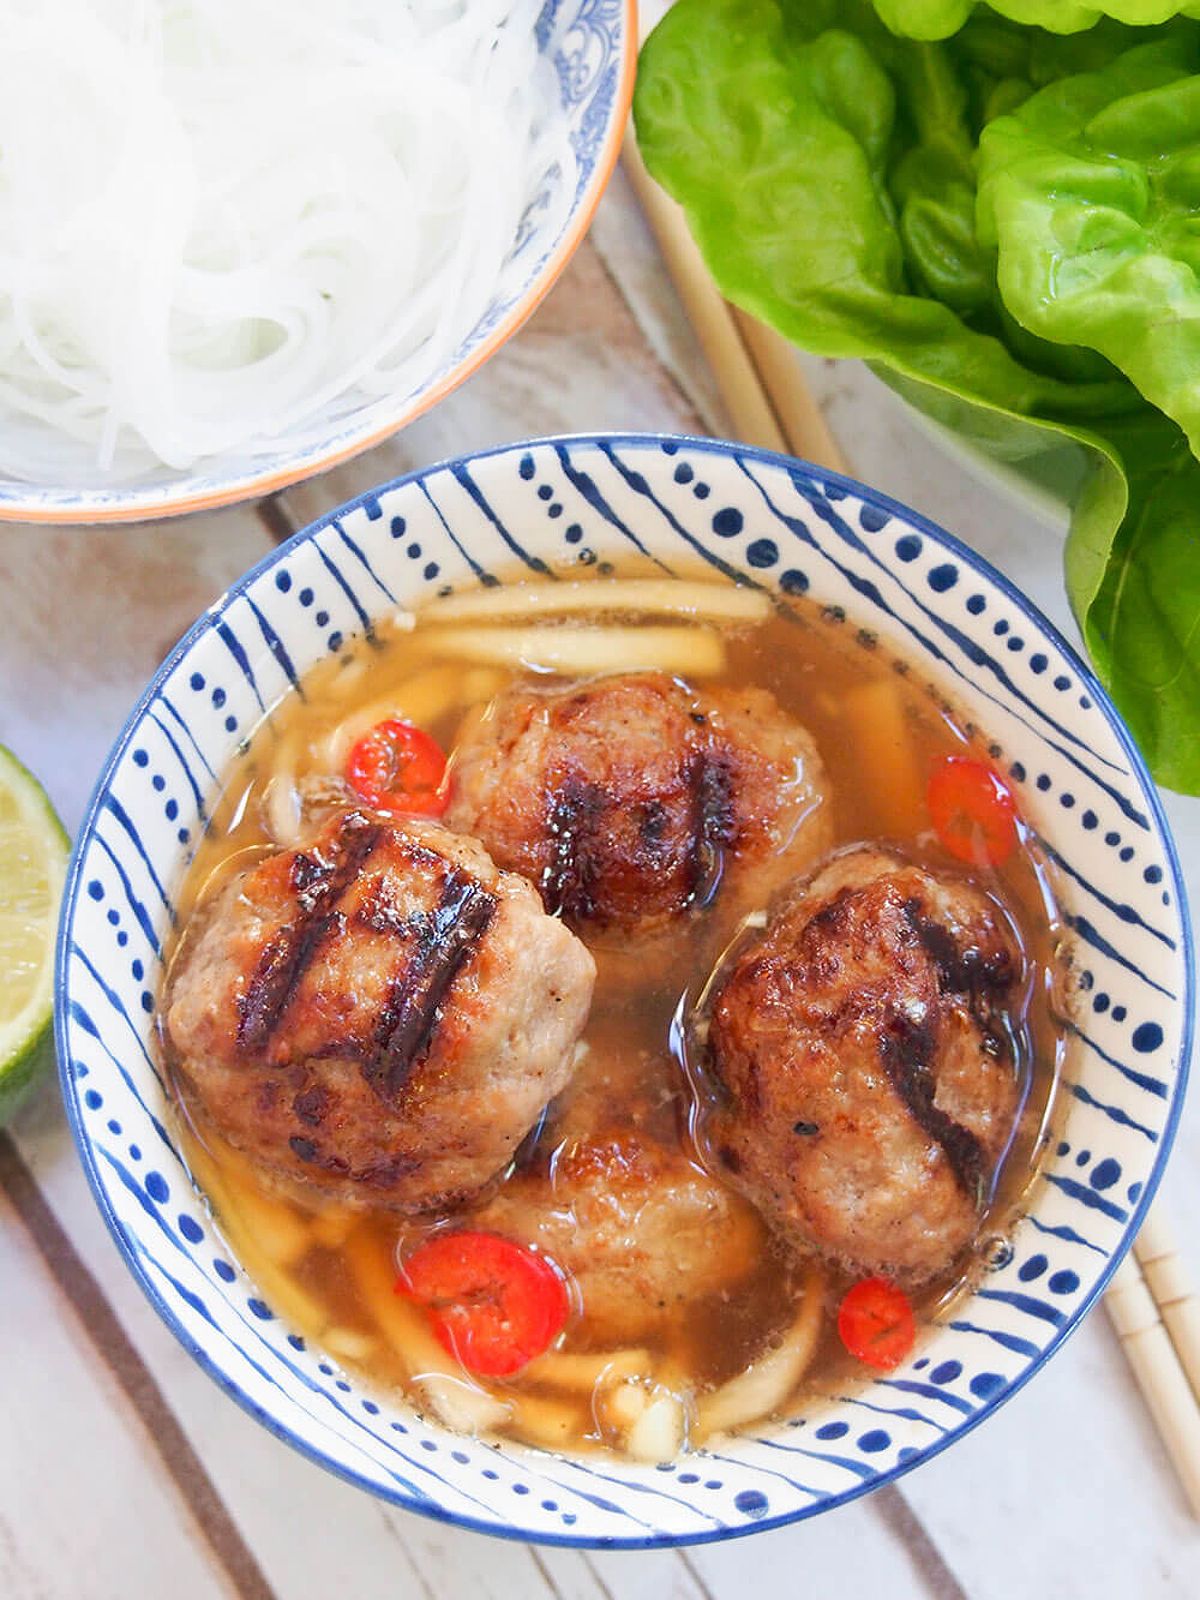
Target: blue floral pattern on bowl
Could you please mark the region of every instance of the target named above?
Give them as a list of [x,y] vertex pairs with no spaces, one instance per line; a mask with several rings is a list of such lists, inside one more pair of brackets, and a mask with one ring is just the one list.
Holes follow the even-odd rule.
[[[346,1478],[405,1506],[482,1530],[545,1541],[634,1546],[717,1539],[806,1517],[888,1481],[970,1429],[1037,1370],[1094,1301],[1131,1240],[1163,1168],[1184,1093],[1192,1014],[1192,949],[1178,865],[1154,789],[1116,714],[1087,669],[1035,609],[978,557],[920,517],[852,481],[743,447],[686,439],[617,436],[532,442],[462,459],[390,484],[331,514],[264,561],[203,617],[161,668],[117,744],[91,804],[72,864],[60,939],[57,1031],[64,1094],[90,1182],[124,1257],[165,1320],[223,1387],[283,1438]],[[1046,1156],[978,1290],[948,1307],[908,1364],[849,1397],[807,1405],[796,1416],[654,1470],[601,1455],[575,1458],[460,1438],[365,1389],[287,1327],[234,1260],[179,1158],[151,1037],[161,949],[173,923],[173,898],[228,761],[264,713],[315,662],[398,606],[531,573],[696,569],[814,600],[920,665],[986,733],[1056,873],[1075,1002]]]

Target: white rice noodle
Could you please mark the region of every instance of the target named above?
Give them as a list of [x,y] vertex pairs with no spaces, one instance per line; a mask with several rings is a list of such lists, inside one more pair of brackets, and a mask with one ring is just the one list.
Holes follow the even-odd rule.
[[430,628],[424,641],[431,653],[447,658],[565,674],[652,670],[699,677],[718,675],[725,666],[725,650],[720,635],[708,628],[684,626],[622,626],[586,627],[565,625],[539,628]]
[[810,1267],[798,1316],[780,1344],[723,1386],[697,1399],[696,1440],[701,1443],[712,1435],[736,1429],[777,1411],[793,1392],[813,1358],[821,1330],[824,1295],[824,1274],[816,1267]]
[[311,1222],[311,1235],[314,1243],[322,1248],[333,1250],[341,1247],[352,1230],[362,1218],[363,1213],[352,1207],[329,1204],[313,1214]]
[[263,818],[268,832],[276,845],[284,849],[296,847],[302,832],[303,806],[297,780],[297,765],[299,753],[298,738],[294,735],[286,735],[280,742],[272,762],[272,775],[264,791],[262,803]]
[[276,1267],[268,1258],[255,1254],[253,1239],[235,1224],[223,1230],[249,1275],[272,1310],[304,1336],[313,1340],[321,1340],[329,1323],[329,1316],[323,1304],[300,1287],[290,1272]]
[[231,1169],[225,1175],[226,1189],[236,1210],[240,1227],[254,1240],[255,1248],[281,1268],[293,1267],[308,1251],[312,1242],[310,1225],[284,1201],[271,1197]]
[[344,1258],[362,1298],[382,1334],[399,1357],[411,1381],[441,1422],[453,1430],[468,1434],[483,1434],[498,1428],[511,1418],[512,1406],[470,1381],[434,1337],[422,1312],[394,1292],[394,1274],[391,1265],[369,1236],[361,1232],[351,1234],[344,1245]]
[[921,815],[925,804],[925,775],[914,737],[913,725],[898,677],[890,676],[859,685],[843,696],[838,715],[861,770],[872,773],[871,799],[876,825],[883,831],[904,835],[913,815]]
[[370,653],[357,642],[339,658],[339,667],[336,678],[327,686],[327,693],[332,700],[344,700],[361,693],[371,666]]
[[316,741],[312,749],[312,758],[317,769],[330,774],[339,774],[353,745],[381,721],[396,718],[426,729],[461,700],[463,674],[452,666],[429,669],[398,685],[344,717]]
[[323,1336],[323,1342],[327,1350],[339,1358],[358,1363],[366,1362],[378,1349],[378,1340],[360,1330],[342,1326],[334,1326],[327,1329]]
[[523,1380],[555,1388],[592,1395],[596,1389],[624,1378],[635,1378],[651,1371],[650,1351],[634,1348],[595,1353],[548,1351],[531,1362],[522,1371]]
[[587,1428],[588,1419],[582,1406],[577,1403],[518,1393],[514,1398],[513,1425],[522,1437],[528,1441],[553,1449],[572,1448]]
[[[313,1340],[321,1337],[330,1320],[324,1306],[298,1285],[287,1267],[279,1265],[276,1257],[293,1262],[296,1257],[286,1231],[277,1234],[262,1226],[264,1213],[277,1204],[263,1197],[264,1207],[246,1207],[247,1186],[230,1183],[231,1173],[222,1169],[202,1145],[194,1141],[189,1150],[189,1165],[212,1206],[220,1231],[272,1309],[298,1331]],[[297,1219],[293,1219],[298,1229],[304,1227]]]
[[562,582],[555,584],[515,584],[456,595],[430,604],[421,614],[421,620],[433,623],[512,619],[583,612],[617,614],[671,615],[701,619],[753,622],[763,620],[770,613],[770,601],[763,591],[732,585],[667,578],[646,580],[629,579],[600,582]]
[[461,346],[487,310],[531,203],[545,238],[558,236],[578,181],[552,64],[537,55],[534,28],[543,0],[357,0],[352,7],[302,0],[13,0],[5,8],[0,82],[0,470],[29,481],[114,485],[236,451],[245,463],[319,443],[352,419],[369,425],[451,367]]
[[511,1420],[512,1406],[470,1383],[456,1373],[425,1373],[414,1375],[414,1381],[438,1419],[447,1427],[457,1432],[470,1435],[480,1435],[495,1431]]

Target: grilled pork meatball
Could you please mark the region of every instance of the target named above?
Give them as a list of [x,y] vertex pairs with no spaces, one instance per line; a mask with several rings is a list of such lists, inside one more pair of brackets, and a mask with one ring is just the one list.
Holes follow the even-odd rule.
[[502,867],[522,873],[539,887],[546,908],[590,936],[602,929],[628,935],[658,931],[690,909],[704,906],[723,885],[752,899],[817,857],[828,845],[823,769],[809,734],[784,714],[769,693],[755,688],[697,693],[666,674],[649,672],[601,678],[565,689],[517,688],[502,696],[468,736],[457,755],[447,824],[480,837]]
[[722,1093],[705,1126],[709,1149],[733,1181],[790,1240],[864,1273],[884,1273],[914,1287],[947,1269],[972,1239],[997,1166],[1013,1134],[1022,1091],[1012,1042],[1023,995],[1021,962],[996,906],[971,886],[929,873],[881,852],[861,849],[839,856],[774,917],[764,934],[738,958],[713,1003],[708,1039],[710,1065]]
[[585,1138],[570,1139],[555,1152],[549,1173],[523,1172],[511,1177],[474,1219],[479,1226],[539,1248],[574,1278],[592,1334],[601,1340],[638,1338],[654,1330],[696,1298],[733,1286],[755,1267],[764,1239],[763,1225],[751,1207],[688,1160],[682,1152],[667,1147],[632,1126],[612,1125]]
[[594,978],[593,958],[568,930],[545,914],[525,879],[499,872],[480,844],[424,822],[395,823],[353,809],[335,814],[302,848],[277,852],[223,889],[173,968],[165,1017],[167,1046],[190,1102],[234,1144],[264,1166],[338,1194],[414,1210],[471,1196],[496,1174],[573,1070],[574,1047],[587,1018]]

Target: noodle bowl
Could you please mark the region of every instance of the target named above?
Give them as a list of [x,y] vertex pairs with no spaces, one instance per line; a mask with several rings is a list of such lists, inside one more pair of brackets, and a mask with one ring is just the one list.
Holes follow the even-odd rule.
[[[113,755],[83,829],[69,885],[61,958],[59,1045],[64,1094],[92,1186],[132,1271],[189,1350],[258,1417],[317,1460],[388,1499],[473,1527],[536,1538],[633,1546],[730,1536],[811,1515],[890,1479],[958,1438],[1039,1369],[1091,1304],[1137,1229],[1172,1138],[1185,1078],[1193,981],[1178,873],[1155,793],[1101,691],[1032,607],[954,540],[865,488],[742,448],[659,438],[605,438],[521,444],[429,471],[351,504],[274,555],[203,619],[161,670]],[[474,593],[479,574],[511,571],[514,552],[566,579],[611,563],[620,579],[650,579],[706,560],[785,603],[802,587],[859,661],[907,658],[913,696],[956,698],[1013,788],[1021,814],[1070,875],[1057,874],[1063,926],[1053,949],[1054,1006],[1073,1006],[1079,1025],[1063,1038],[1062,1087],[1038,1145],[1037,1175],[1000,1231],[980,1242],[980,1286],[932,1307],[921,1348],[889,1378],[825,1394],[784,1398],[788,1422],[755,1422],[667,1474],[620,1457],[561,1448],[588,1419],[578,1397],[611,1364],[603,1417],[617,1436],[651,1414],[637,1442],[671,1450],[678,1372],[658,1333],[549,1350],[545,1367],[529,1361],[518,1424],[513,1384],[474,1381],[464,1405],[514,1405],[510,1423],[458,1416],[448,1432],[434,1366],[419,1370],[435,1387],[413,1399],[362,1380],[383,1347],[383,1332],[325,1309],[300,1260],[314,1245],[347,1261],[366,1242],[390,1289],[394,1268],[361,1228],[362,1210],[325,1200],[304,1227],[290,1199],[263,1212],[244,1259],[235,1201],[225,1204],[200,1162],[190,1174],[170,1133],[171,1104],[151,1065],[154,1001],[181,883],[247,732],[321,662],[329,726],[417,675],[379,680],[372,650],[338,697],[338,664],[356,631],[355,599],[377,630],[397,603],[427,613],[420,627],[532,627],[529,611],[433,623],[439,590]],[[762,1357],[765,1404],[775,1407],[805,1355],[802,1296],[697,1387],[693,1438],[727,1418],[701,1415],[708,1396],[754,1375]],[[903,806],[913,775],[893,746],[868,763],[876,803]],[[814,737],[851,762],[861,723],[832,709]],[[464,676],[460,703],[493,697],[494,685],[467,691],[466,673],[512,672],[512,666],[441,664]],[[717,630],[729,650],[734,630],[696,615],[673,624],[660,611],[648,625]],[[295,751],[298,793],[322,746],[305,735]],[[431,1333],[424,1307],[390,1293],[409,1326]],[[856,718],[879,721],[887,692],[853,701]],[[877,836],[899,826],[881,810],[868,829]],[[544,1447],[533,1451],[503,1435],[511,1426]],[[660,977],[661,963],[642,959],[631,975]],[[244,868],[277,851],[260,837]],[[578,1071],[605,1061],[600,1037]],[[269,1248],[280,1263],[274,1275],[259,1264]]]
[[21,0],[9,9],[0,78],[0,218],[7,244],[0,266],[0,514],[63,517],[152,515],[274,487],[364,447],[425,407],[511,331],[561,268],[607,175],[622,110],[623,20],[579,19],[569,4],[544,23],[536,0],[368,0],[349,8],[259,0],[70,1],[52,12]]
[[[461,1203],[396,1212],[368,1182],[330,1202],[302,1171],[279,1175],[278,1148],[224,1128],[200,1084],[208,1068],[189,1059],[178,999],[198,967],[206,976],[222,958],[211,941],[236,878],[246,902],[264,904],[246,869],[282,850],[311,861],[322,817],[359,801],[348,780],[353,752],[380,727],[417,727],[451,753],[450,793],[459,793],[454,756],[501,741],[505,816],[522,807],[521,750],[492,728],[512,695],[582,684],[579,716],[590,684],[713,684],[729,693],[754,685],[756,715],[802,720],[825,761],[822,780],[807,740],[789,744],[790,788],[813,787],[779,844],[794,864],[763,868],[774,887],[810,872],[826,850],[884,836],[917,861],[946,865],[930,833],[922,774],[973,749],[962,723],[883,652],[852,644],[808,602],[792,601],[778,615],[765,593],[679,577],[669,580],[511,581],[387,618],[311,672],[259,728],[234,766],[177,903],[181,927],[159,998],[163,1045],[185,1118],[182,1136],[192,1166],[244,1262],[308,1339],[335,1352],[379,1389],[399,1387],[451,1429],[576,1450],[608,1446],[636,1461],[660,1463],[857,1377],[834,1333],[834,1312],[856,1276],[767,1232],[704,1137],[709,993],[729,965],[720,948],[754,938],[769,918],[737,895],[738,862],[728,853],[712,905],[623,948],[603,926],[584,929],[598,968],[590,1020],[576,1050],[570,1082],[502,1170],[483,1170],[484,1188]],[[499,1382],[473,1371],[433,1336],[420,1308],[397,1296],[397,1269],[428,1241],[479,1228],[537,1246],[553,1262],[573,1234],[573,1311],[561,1338]],[[1050,1006],[1054,912],[1045,895],[1045,868],[1028,849],[983,881],[1012,916],[1036,982],[1005,1004],[1018,1108],[990,1203],[973,1228],[1001,1229],[1027,1178],[1056,1080],[1060,1043]],[[914,1303],[921,1319],[979,1275],[979,1258],[949,1242]],[[326,1096],[299,1062],[281,1079],[240,1059],[232,1094]],[[519,1046],[506,1045],[495,1071],[521,1074]],[[370,952],[359,958],[354,1005],[363,1010]],[[648,1318],[646,1299],[678,1295],[678,1309]],[[427,1069],[443,1081],[455,1073],[454,1059],[431,1058]],[[491,1111],[461,1114],[501,1116],[504,1095],[484,1090]],[[344,1099],[328,1114],[342,1127],[355,1115]],[[291,1146],[322,1138],[309,1117]],[[458,1124],[445,1115],[438,1131],[453,1143]]]

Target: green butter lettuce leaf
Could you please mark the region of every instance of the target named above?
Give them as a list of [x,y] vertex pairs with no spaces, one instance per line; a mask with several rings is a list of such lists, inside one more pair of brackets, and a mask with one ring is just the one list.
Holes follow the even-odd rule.
[[[778,0],[680,0],[644,47],[635,102],[639,142],[650,170],[681,202],[710,268],[726,294],[814,353],[884,359],[901,373],[963,389],[979,398],[1028,418],[1089,420],[1135,409],[1139,400],[1129,384],[1101,362],[1098,377],[1064,380],[1055,374],[1061,355],[1052,347],[1016,356],[1004,341],[994,285],[975,237],[974,135],[966,117],[964,93],[945,49],[892,39],[872,18],[869,7],[846,0],[781,5]],[[823,23],[851,22],[861,33]]]
[[1011,115],[1000,117],[982,130],[979,148],[979,242],[998,255],[998,282],[1005,305],[1020,324],[1044,339],[1091,347],[1120,367],[1149,402],[1180,424],[1195,450],[1200,450],[1200,74],[1200,35],[1190,31],[1127,51],[1100,72],[1074,76],[1038,91]]
[[1108,546],[1103,562],[1095,560],[1086,581],[1100,580],[1083,617],[1084,637],[1100,675],[1129,720],[1160,782],[1185,792],[1196,792],[1200,760],[1200,567],[1195,508],[1200,504],[1200,466],[1180,433],[1152,412],[1145,421],[1145,434],[1138,450],[1128,450],[1130,504],[1114,542],[1106,540],[1107,513],[1094,514],[1085,499],[1076,516],[1076,559],[1087,562],[1086,539],[1094,521],[1100,547]]
[[[1101,19],[1110,18],[1127,25],[1144,26],[1165,22],[1176,16],[1200,17],[1200,5],[1174,0],[1102,0],[1097,5],[1078,0],[988,0],[992,10],[1011,21],[1064,34],[1091,29]],[[957,33],[977,9],[973,0],[873,0],[878,13],[893,33],[928,42],[945,39]]]
[[1185,32],[1190,49],[1200,29],[1180,21],[1152,35],[1111,23],[1063,38],[980,11],[948,43],[925,44],[891,34],[867,0],[678,0],[643,49],[635,101],[638,140],[650,171],[682,205],[712,274],[726,296],[815,354],[864,358],[912,403],[994,453],[1014,461],[1072,441],[1085,454],[1089,473],[1065,553],[1069,594],[1092,656],[1160,778],[1200,793],[1200,702],[1193,679],[1200,667],[1200,642],[1188,617],[1189,585],[1170,585],[1170,606],[1141,570],[1147,560],[1182,559],[1183,525],[1170,535],[1182,491],[1166,485],[1191,482],[1187,446],[1173,422],[1151,407],[1111,358],[1125,356],[1026,322],[999,291],[997,243],[977,228],[976,162],[981,136],[1071,77],[1105,72],[1148,38],[1154,47]]

